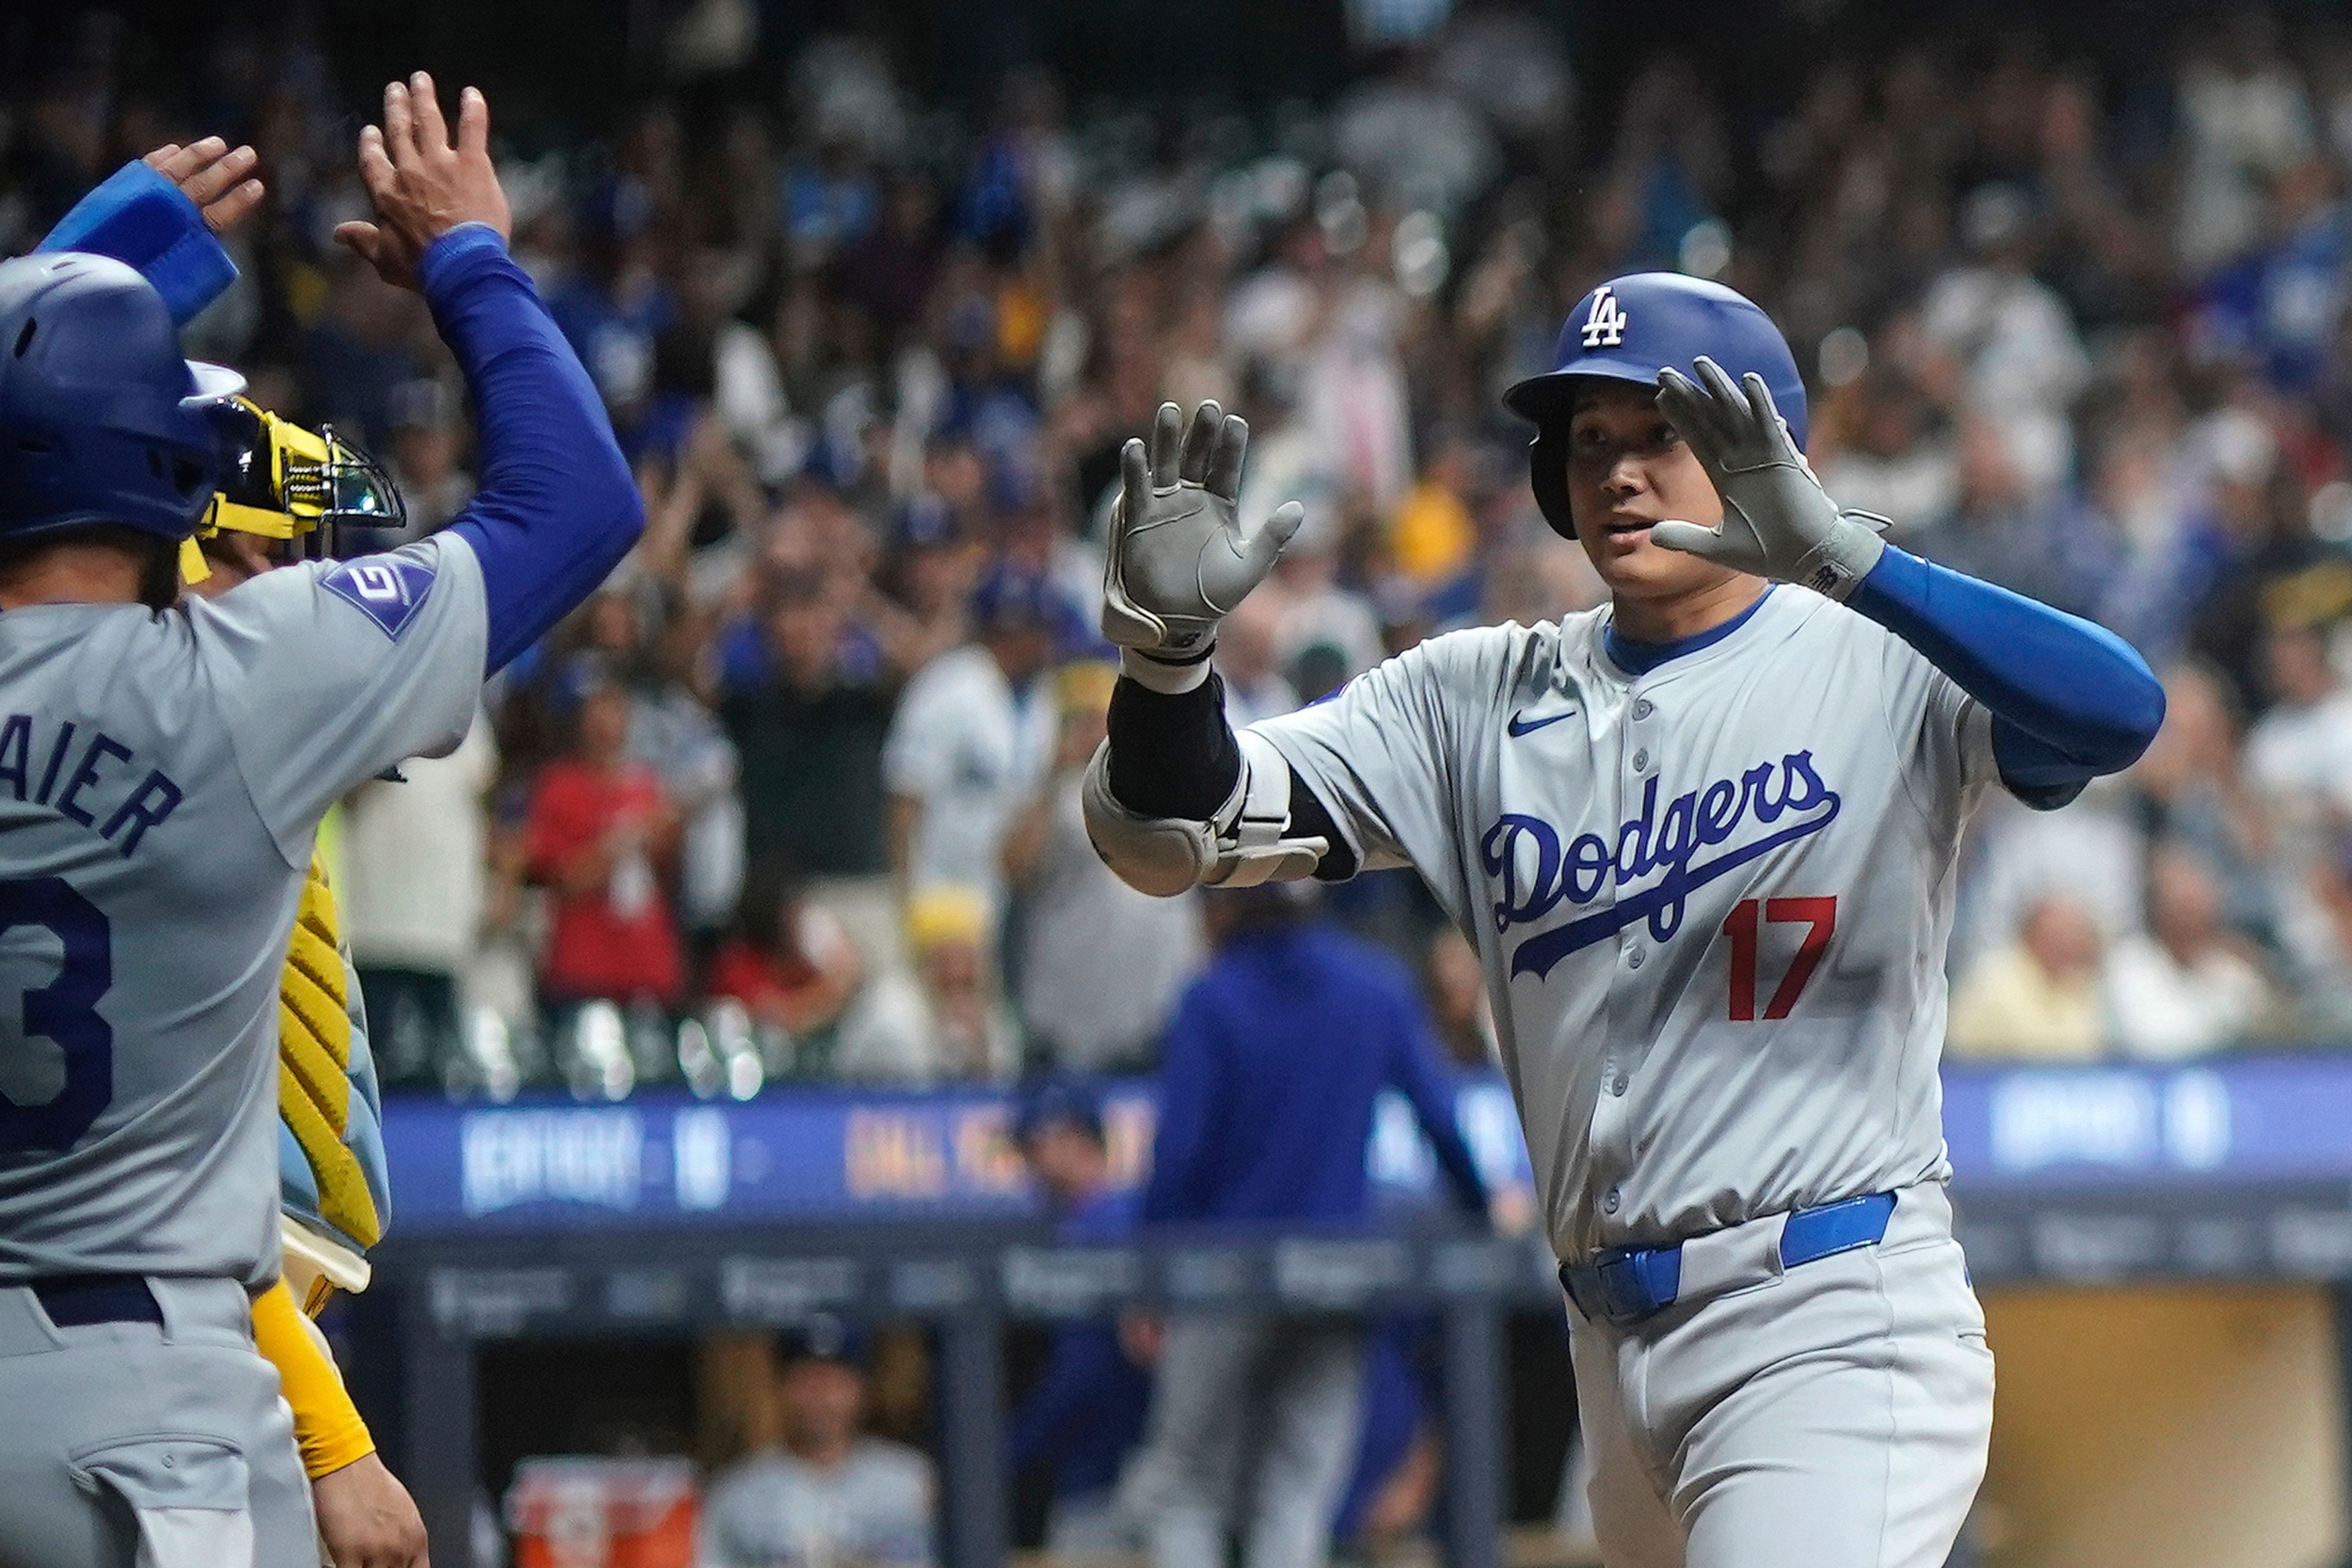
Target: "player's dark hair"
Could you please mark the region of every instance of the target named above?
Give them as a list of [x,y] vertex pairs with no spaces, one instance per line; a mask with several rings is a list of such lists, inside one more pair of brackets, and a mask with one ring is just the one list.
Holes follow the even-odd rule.
[[141,556],[137,591],[141,604],[158,613],[172,608],[181,595],[180,545],[158,536],[127,530],[123,547]]

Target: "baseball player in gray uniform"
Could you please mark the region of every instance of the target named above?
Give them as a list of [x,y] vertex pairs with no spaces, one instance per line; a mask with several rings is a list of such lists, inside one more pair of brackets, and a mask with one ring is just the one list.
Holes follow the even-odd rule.
[[480,682],[587,595],[642,528],[641,506],[593,387],[505,247],[507,208],[487,153],[487,107],[467,89],[454,142],[426,79],[387,89],[383,125],[362,132],[359,165],[377,217],[338,235],[388,279],[422,290],[470,384],[485,461],[482,491],[449,531],[393,554],[273,571],[210,601],[177,602],[178,553],[219,485],[213,405],[237,378],[181,359],[167,294],[125,261],[66,250],[0,263],[0,1562],[11,1568],[193,1568],[318,1562],[308,1494],[275,1373],[254,1352],[247,1301],[278,1274],[277,987],[319,820],[335,797],[407,756],[454,746],[470,721]]
[[1599,611],[1443,635],[1382,664],[1321,705],[1231,733],[1208,663],[1218,618],[1262,579],[1299,517],[1293,506],[1250,531],[1234,513],[1246,427],[1207,405],[1189,425],[1166,405],[1149,442],[1130,442],[1107,573],[1104,631],[1123,647],[1123,675],[1086,792],[1090,832],[1108,862],[1147,892],[1412,864],[1479,951],[1566,1292],[1596,1529],[1612,1568],[1937,1568],[1949,1551],[1982,1477],[1991,1417],[1992,1360],[1950,1220],[1937,1076],[1956,854],[1963,826],[1989,788],[2051,807],[2139,755],[2162,719],[2162,690],[2138,657],[2104,630],[1886,546],[1882,520],[1840,510],[1804,462],[1805,393],[1787,342],[1755,305],[1717,284],[1652,273],[1603,284],[1570,316],[1551,371],[1512,388],[1507,405],[1537,425],[1530,479],[1547,520],[1581,543],[1612,596]]

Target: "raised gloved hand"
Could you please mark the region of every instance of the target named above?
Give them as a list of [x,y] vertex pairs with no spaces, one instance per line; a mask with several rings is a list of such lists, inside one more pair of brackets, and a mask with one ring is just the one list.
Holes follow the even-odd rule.
[[1304,516],[1300,502],[1286,502],[1254,531],[1244,531],[1235,507],[1248,435],[1246,422],[1211,401],[1200,405],[1187,430],[1176,404],[1161,405],[1149,443],[1130,438],[1122,451],[1122,488],[1109,529],[1101,632],[1113,644],[1170,665],[1191,665],[1203,659],[1213,646],[1216,624],[1264,579]]
[[1712,529],[1684,521],[1660,521],[1651,531],[1653,542],[1747,573],[1801,585],[1842,601],[1875,564],[1885,546],[1879,535],[1889,521],[1870,513],[1842,510],[1825,492],[1791,437],[1761,376],[1750,373],[1738,386],[1711,358],[1696,360],[1697,384],[1671,368],[1659,372],[1658,406],[1682,435],[1718,490],[1725,510],[1722,524]]

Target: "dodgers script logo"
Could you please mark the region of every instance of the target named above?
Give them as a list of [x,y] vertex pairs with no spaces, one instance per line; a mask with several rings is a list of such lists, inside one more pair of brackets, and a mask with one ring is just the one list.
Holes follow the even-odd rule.
[[[1842,797],[1820,778],[1809,749],[1677,795],[1659,809],[1657,777],[1646,780],[1640,816],[1619,826],[1613,845],[1597,833],[1583,833],[1563,849],[1557,828],[1537,817],[1506,812],[1481,838],[1481,861],[1502,895],[1492,909],[1498,932],[1542,920],[1561,902],[1589,905],[1611,884],[1621,889],[1661,870],[1659,880],[1601,909],[1521,942],[1512,956],[1511,973],[1545,976],[1561,959],[1646,918],[1653,937],[1664,942],[1680,927],[1691,892],[1781,846],[1822,831],[1838,815]],[[1731,842],[1750,819],[1772,830],[1707,859],[1696,858],[1702,852]]]

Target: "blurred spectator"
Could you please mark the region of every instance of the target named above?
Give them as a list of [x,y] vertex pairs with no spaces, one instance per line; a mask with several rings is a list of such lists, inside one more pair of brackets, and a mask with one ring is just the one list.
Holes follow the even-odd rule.
[[983,557],[945,500],[925,492],[902,502],[896,510],[877,584],[896,614],[889,618],[889,633],[900,645],[893,651],[893,662],[901,668],[919,669],[967,639],[971,632],[971,600]]
[[625,689],[598,675],[579,698],[572,752],[547,765],[537,781],[529,809],[528,852],[531,874],[550,889],[554,914],[541,984],[547,999],[556,1006],[593,1000],[675,1003],[682,994],[684,977],[677,933],[661,884],[662,871],[675,851],[679,823],[656,774],[625,757],[631,701]]
[[1961,205],[1960,226],[1969,259],[1948,269],[1930,286],[1921,305],[1921,325],[1927,339],[1959,362],[1975,415],[1996,434],[2021,500],[2036,500],[2063,479],[2072,468],[2074,441],[2068,413],[2089,380],[2090,363],[2064,300],[2032,274],[2032,216],[2026,195],[2013,184],[1988,183],[1969,194]]
[[1406,494],[1390,521],[1387,544],[1395,568],[1421,592],[1429,592],[1453,580],[1468,567],[1476,542],[1475,523],[1465,498],[1471,479],[1472,447],[1464,436],[1450,432],[1443,436],[1423,468],[1420,479]]
[[1952,991],[1948,1025],[1948,1046],[1955,1057],[2053,1061],[2094,1061],[2104,1052],[2106,1003],[2101,990],[2101,932],[2086,910],[2072,898],[2049,893],[2030,905],[2013,942],[1979,956]]
[[[1813,458],[1839,501],[1893,516],[1902,543],[2102,620],[2162,667],[2190,657],[2219,674],[2176,680],[2177,724],[2135,775],[2047,818],[1989,804],[1958,889],[1959,973],[2015,942],[2030,903],[2063,886],[2111,942],[2137,927],[2148,843],[2188,839],[2221,881],[2224,928],[2273,959],[2284,1010],[2334,1037],[2352,1026],[2352,908],[2329,762],[2339,704],[2296,626],[2329,640],[2352,614],[2351,49],[2320,10],[2252,6],[1972,40],[1906,21],[1879,47],[1763,73],[1609,32],[1579,40],[1576,70],[1618,85],[1583,118],[1559,20],[1517,6],[1346,7],[1359,41],[1414,41],[1299,65],[1315,81],[1297,100],[1245,89],[1208,113],[1121,90],[1127,73],[1048,20],[1020,51],[1109,70],[1083,94],[1038,67],[1007,74],[981,113],[911,97],[881,38],[837,30],[806,42],[733,0],[656,19],[648,58],[692,91],[672,101],[656,76],[589,114],[577,92],[512,103],[499,125],[520,258],[583,353],[638,468],[650,525],[625,588],[518,662],[487,697],[500,754],[469,995],[530,1037],[536,992],[558,994],[528,868],[527,819],[576,701],[571,654],[587,647],[638,694],[625,754],[651,766],[682,821],[675,859],[650,858],[684,935],[687,997],[747,881],[800,888],[801,922],[845,928],[863,964],[840,1034],[930,1005],[906,969],[905,893],[932,882],[980,887],[994,925],[1007,829],[1050,770],[1055,725],[1042,677],[993,659],[971,615],[981,581],[1043,579],[1089,612],[1118,449],[1165,397],[1223,397],[1255,430],[1240,510],[1252,524],[1295,497],[1309,517],[1276,578],[1227,620],[1217,658],[1237,720],[1287,710],[1426,634],[1478,620],[1546,620],[1596,601],[1590,568],[1531,515],[1522,430],[1496,416],[1496,391],[1552,353],[1563,302],[1616,270],[1664,265],[1734,282],[1774,314],[1814,388]],[[424,306],[325,241],[357,208],[339,68],[309,30],[200,25],[184,38],[203,85],[163,86],[103,13],[25,34],[0,96],[0,243],[21,250],[128,147],[250,126],[272,195],[235,246],[243,278],[189,339],[237,364],[269,407],[374,445],[404,488],[414,532],[445,525],[479,469]],[[1050,918],[1034,939],[1013,924],[1010,1033],[1057,1037],[1128,1005],[1113,974],[1055,970]],[[415,901],[401,857],[360,846],[344,901]],[[429,774],[362,795],[362,811],[415,811]],[[886,787],[882,756],[902,681],[917,689]],[[1416,908],[1386,934],[1418,952],[1429,917]],[[940,1070],[925,1042],[900,1068],[923,1081]],[[1447,1038],[1472,1051],[1469,1013],[1449,1010]],[[994,67],[950,59],[950,75],[977,86]],[[884,830],[898,795],[899,887]]]
[[1952,512],[1959,500],[1960,467],[1952,441],[1914,379],[1892,363],[1871,364],[1851,396],[1853,427],[1846,438],[1815,464],[1824,487],[1845,506],[1889,517],[1898,541]]
[[2264,184],[2307,157],[2314,143],[2313,114],[2297,71],[2280,55],[2276,19],[2250,5],[2230,10],[2201,47],[2184,56],[2178,97],[2183,170],[2176,246],[2180,264],[2194,274],[2233,258],[2254,238],[2263,220]]
[[1015,1074],[1023,1053],[1018,1025],[1003,1005],[995,963],[995,916],[987,896],[977,889],[935,885],[914,893],[908,902],[905,940],[912,972],[884,974],[845,1023],[835,1060],[841,1075],[853,1080],[922,1086],[961,1082],[1005,1082]]
[[427,537],[447,524],[473,494],[474,479],[462,466],[467,432],[454,393],[437,377],[405,381],[393,389],[389,398],[390,471],[400,491],[407,518],[406,531],[397,543]]
[[821,1319],[782,1342],[775,1382],[781,1441],[739,1458],[713,1481],[703,1509],[701,1561],[712,1568],[835,1568],[852,1563],[920,1565],[934,1562],[933,1515],[936,1487],[929,1460],[912,1448],[862,1434],[867,1394],[863,1338],[835,1320]]
[[342,820],[342,879],[338,893],[344,931],[367,1008],[370,1041],[386,1086],[439,1088],[440,1068],[458,1041],[465,975],[478,948],[483,925],[487,861],[486,800],[499,763],[488,721],[478,714],[457,750],[444,758],[415,758],[401,765],[398,779],[372,781],[346,798]]
[[877,970],[896,968],[900,949],[898,911],[887,878],[882,837],[881,754],[892,711],[892,693],[877,671],[860,666],[850,652],[848,610],[829,577],[802,567],[775,578],[758,623],[740,626],[720,643],[718,713],[740,757],[747,861],[755,867],[788,866],[807,878],[810,900],[835,911]]
[[733,928],[716,956],[707,987],[711,995],[740,1001],[756,1025],[777,1033],[790,1047],[796,1072],[806,1072],[818,1064],[830,1064],[837,1025],[864,984],[866,969],[856,943],[836,916],[807,900],[803,889],[771,864],[753,875],[744,888]]
[[1378,663],[1387,654],[1379,614],[1368,596],[1339,581],[1338,519],[1318,530],[1311,516],[1280,558],[1268,583],[1255,592],[1268,595],[1278,606],[1283,630],[1276,643],[1282,672],[1299,698],[1311,703]]
[[[1125,1462],[1141,1439],[1152,1386],[1149,1373],[1128,1357],[1113,1321],[1057,1322],[1045,1369],[1013,1415],[1007,1444],[1014,1470],[1051,1465],[1055,1489],[1045,1531],[1045,1551],[1059,1556],[1097,1557],[1137,1551],[1144,1544],[1140,1523],[1123,1510],[1116,1488]],[[1131,1238],[1137,1221],[1138,1194],[1111,1186],[1099,1102],[1078,1080],[1056,1078],[1041,1083],[1024,1099],[1013,1135],[1055,1218],[1055,1239],[1071,1245],[1118,1243]]]
[[[1408,1096],[1457,1203],[1483,1215],[1486,1190],[1454,1122],[1452,1096],[1411,976],[1396,960],[1318,919],[1310,883],[1216,895],[1209,905],[1217,952],[1184,995],[1165,1043],[1153,1168],[1142,1205],[1147,1225],[1286,1221],[1325,1226],[1363,1226],[1371,1215],[1364,1155],[1376,1095],[1391,1086]],[[1149,1441],[1130,1480],[1132,1502],[1149,1521],[1157,1568],[1211,1568],[1224,1562],[1228,1534],[1239,1533],[1244,1568],[1314,1568],[1328,1557],[1329,1531],[1361,1429],[1365,1342],[1361,1326],[1342,1318],[1181,1317],[1167,1324]]]
[[2242,356],[2259,365],[2273,387],[2299,395],[2315,391],[2326,369],[2327,352],[2344,305],[2343,273],[2352,255],[2352,236],[2339,200],[2336,170],[2315,157],[2294,164],[2270,180],[2263,243],[2221,270],[2210,282],[2194,328],[2200,350],[2210,355]]
[[2266,637],[2263,658],[2271,707],[2248,732],[2244,762],[2247,782],[2295,829],[2308,834],[2325,818],[2352,816],[2352,696],[2330,663],[2326,641],[2319,628],[2298,623],[2273,626]]
[[1297,692],[1282,672],[1280,646],[1286,608],[1276,595],[1262,590],[1248,596],[1220,624],[1213,660],[1223,683],[1227,718],[1236,729],[1263,719],[1292,711],[1300,705]]
[[1501,1058],[1482,964],[1475,949],[1450,924],[1432,933],[1423,955],[1423,982],[1435,1033],[1447,1058],[1458,1071],[1482,1071],[1496,1066]]
[[2259,940],[2268,939],[2275,921],[2275,905],[2269,870],[2275,826],[2262,804],[2247,788],[2239,768],[2239,721],[2225,687],[2209,669],[2182,664],[2167,674],[2167,717],[2155,742],[2125,778],[2133,793],[2143,832],[2149,842],[2170,840],[2193,849],[2202,860],[2205,875],[2220,879],[2224,923],[2233,931]]
[[1197,965],[1202,945],[1198,892],[1160,900],[1135,892],[1105,866],[1087,834],[1080,797],[1085,770],[1106,734],[1106,715],[1117,670],[1107,663],[1066,666],[1058,677],[1059,736],[1053,773],[1010,826],[1003,849],[1007,874],[1017,894],[1018,997],[1034,1056],[1052,1071],[1094,1073],[1132,1070],[1148,1066],[1180,988]]
[[1003,909],[1003,845],[1014,813],[1035,787],[1053,757],[1055,709],[1049,686],[1039,678],[1075,613],[1043,576],[1003,567],[981,585],[972,603],[977,642],[940,655],[910,681],[891,726],[882,766],[889,795],[889,841],[893,873],[909,894],[944,886],[982,889],[993,921]]
[[2118,941],[2107,959],[2105,976],[2117,1047],[2129,1056],[2170,1061],[2202,1055],[2240,1041],[2262,1016],[2271,999],[2263,972],[2221,923],[2222,896],[2212,870],[2191,846],[2164,843],[2152,851],[2149,867],[2147,931]]
[[2099,559],[2083,575],[2093,585],[2088,612],[2124,637],[2158,668],[2180,656],[2197,605],[2217,577],[2231,548],[2163,437],[2151,430],[2126,428],[2110,436],[2097,453],[2091,486],[2072,515],[2061,523],[2078,556],[2094,552]]
[[693,687],[703,627],[678,605],[667,605],[651,658],[645,659],[631,707],[626,751],[629,760],[654,772],[680,823],[677,881],[679,924],[688,934],[712,939],[733,913],[744,884],[745,822],[738,791],[739,763],[734,745]]
[[2225,675],[2239,708],[2258,712],[2267,702],[2261,665],[2261,642],[2273,606],[2307,613],[2308,604],[2340,611],[2352,591],[2352,565],[2342,546],[2315,538],[2309,531],[2307,510],[2292,489],[2277,431],[2263,418],[2246,408],[2226,407],[2209,416],[2189,431],[2190,450],[2205,482],[2216,532],[2218,563],[2190,619],[2190,648]]
[[1919,553],[2004,587],[2063,607],[2082,606],[2087,594],[2065,574],[2067,561],[2060,547],[2061,516],[2050,500],[2032,496],[2014,464],[2009,442],[1996,426],[1980,420],[1970,420],[1961,428],[1958,505],[1950,513],[1913,532],[1906,543]]

